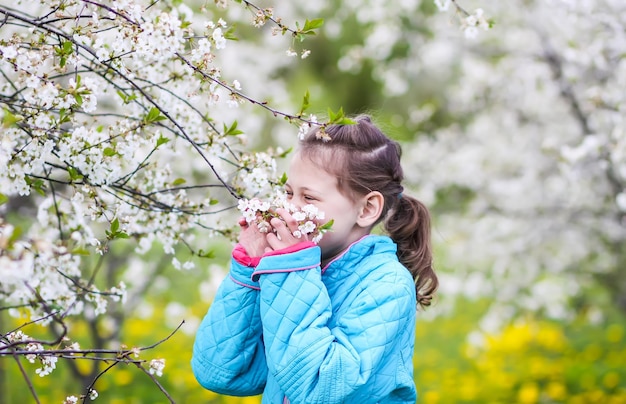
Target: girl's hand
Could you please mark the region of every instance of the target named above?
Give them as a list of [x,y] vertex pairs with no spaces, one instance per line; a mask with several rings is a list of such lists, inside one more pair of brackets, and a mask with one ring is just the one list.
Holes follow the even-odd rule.
[[238,220],[241,230],[238,239],[238,241],[244,248],[249,257],[260,257],[265,253],[273,250],[273,249],[268,242],[267,237],[267,233],[262,233],[259,229],[256,223],[249,225],[243,217]]
[[[275,232],[268,232],[266,239],[271,249],[276,250],[286,248],[304,241],[308,241],[308,237],[298,231],[298,223],[286,209],[277,209],[276,212],[281,218],[272,218],[270,224]],[[295,232],[299,237],[294,236]]]

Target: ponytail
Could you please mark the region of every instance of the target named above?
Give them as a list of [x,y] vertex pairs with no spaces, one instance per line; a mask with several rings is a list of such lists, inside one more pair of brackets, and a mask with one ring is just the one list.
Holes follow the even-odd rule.
[[394,207],[389,213],[384,222],[384,228],[398,246],[397,254],[401,263],[409,269],[415,282],[418,304],[423,308],[430,305],[434,294],[438,286],[438,280],[432,265],[432,252],[430,232],[430,215],[426,206],[416,199],[401,193]]

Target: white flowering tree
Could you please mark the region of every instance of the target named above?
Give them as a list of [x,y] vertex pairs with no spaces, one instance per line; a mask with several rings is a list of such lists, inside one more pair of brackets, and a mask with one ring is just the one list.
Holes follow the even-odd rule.
[[[624,121],[626,70],[625,59],[626,39],[623,27],[626,20],[626,2],[606,0],[594,2],[531,1],[521,10],[502,3],[489,8],[489,12],[502,26],[465,43],[447,41],[448,53],[442,53],[443,45],[433,41],[422,49],[424,59],[434,57],[427,63],[454,66],[449,70],[436,72],[452,82],[441,97],[441,108],[456,119],[412,145],[409,158],[412,163],[413,180],[421,184],[421,193],[437,207],[439,243],[445,251],[445,265],[453,269],[456,280],[446,276],[442,282],[445,293],[454,292],[470,297],[491,296],[495,302],[481,324],[483,330],[490,331],[520,311],[528,310],[541,312],[552,318],[567,320],[581,312],[589,312],[591,320],[600,321],[603,304],[609,304],[626,312],[626,280],[622,271],[626,263],[623,246],[626,241],[626,136]],[[430,104],[412,112],[417,121],[437,111]]]
[[[355,0],[349,1],[284,2],[277,17],[271,8],[239,0],[210,2],[210,8],[193,5],[191,1],[17,1],[0,5],[0,312],[44,326],[48,339],[26,335],[24,327],[0,324],[0,361],[12,357],[40,364],[37,375],[48,375],[62,357],[80,380],[82,397],[68,397],[70,403],[96,394],[92,388],[100,376],[117,363],[133,363],[157,382],[166,362],[145,352],[169,337],[155,337],[154,346],[126,348],[119,341],[119,323],[150,289],[152,280],[168,265],[184,270],[194,266],[189,257],[213,256],[205,239],[230,235],[238,199],[263,194],[277,179],[275,157],[286,154],[281,148],[253,152],[259,139],[282,146],[294,145],[296,129],[272,123],[275,116],[305,128],[316,120],[304,115],[310,100],[291,110],[301,88],[282,73],[310,52],[301,45],[301,39],[317,31],[319,38],[304,42],[313,52],[307,62],[314,81],[322,84],[311,89],[311,98],[331,100],[351,112],[380,110],[392,133],[405,140],[405,171],[416,195],[433,208],[442,300],[427,314],[448,310],[451,295],[494,298],[490,311],[479,326],[488,333],[523,310],[541,311],[552,318],[569,319],[573,308],[591,308],[592,319],[601,319],[594,305],[605,300],[623,309],[626,283],[620,272],[625,262],[626,147],[624,128],[626,4],[622,1],[525,1],[524,7],[476,0]],[[70,318],[80,318],[95,326],[103,317],[114,323],[91,347],[80,347],[67,326]],[[85,374],[73,364],[78,356],[110,362]],[[331,114],[331,121],[342,121],[343,113]]]
[[479,328],[491,332],[526,309],[566,321],[578,313],[588,313],[590,320],[602,321],[602,304],[626,310],[626,280],[624,276],[626,229],[626,138],[624,118],[626,71],[625,2],[617,0],[585,1],[527,1],[523,6],[510,3],[442,0],[381,2],[365,0],[346,3],[325,17],[325,34],[334,39],[344,36],[352,20],[362,35],[343,47],[337,66],[339,71],[360,77],[365,70],[374,77],[381,91],[370,98],[388,112],[390,127],[406,138],[405,155],[406,171],[418,194],[433,209],[435,221],[434,238],[440,252],[437,263],[441,278],[441,302],[433,311],[449,309],[452,295],[494,300]]
[[[16,326],[0,327],[0,360],[14,357],[34,398],[40,400],[21,361],[41,364],[35,373],[43,378],[55,369],[59,358],[65,359],[82,384],[77,395],[68,395],[66,403],[98,397],[94,385],[100,376],[119,363],[134,364],[152,379],[168,398],[173,400],[157,380],[166,364],[163,358],[147,359],[141,353],[170,338],[165,335],[151,346],[129,348],[119,343],[119,330],[125,314],[146,293],[155,277],[168,264],[180,269],[192,269],[193,261],[180,262],[174,254],[183,247],[187,256],[212,257],[205,238],[228,235],[236,222],[222,213],[236,206],[238,198],[266,194],[277,180],[275,158],[284,153],[280,148],[252,152],[237,120],[250,111],[232,112],[243,103],[305,129],[316,124],[315,117],[302,117],[309,100],[305,97],[301,110],[291,116],[274,108],[257,86],[245,94],[237,74],[263,71],[261,63],[241,62],[247,47],[260,46],[282,60],[285,53],[306,58],[310,52],[297,46],[323,23],[319,20],[306,20],[288,27],[269,9],[244,1],[227,8],[226,1],[194,10],[180,1],[86,1],[22,1],[0,5],[0,119],[2,126],[0,145],[0,312],[29,320]],[[121,264],[121,257],[109,252],[116,242],[124,241],[135,247],[132,254],[143,255],[154,250],[153,244],[172,257],[150,268]],[[228,17],[254,25],[263,34],[259,44],[243,42],[239,51],[227,53],[227,41],[237,39]],[[94,346],[80,347],[67,324],[73,316],[89,322]],[[24,328],[33,323],[48,329],[47,339],[26,334]],[[95,363],[87,373],[73,363],[80,358]],[[110,332],[99,330],[99,319],[109,314]],[[286,93],[283,85],[273,82],[272,91]],[[341,122],[344,115],[339,111],[330,121]],[[272,93],[275,104],[281,105],[281,98]],[[286,63],[280,61],[267,65],[273,68]],[[273,37],[288,37],[286,43]],[[272,40],[279,45],[264,46]]]

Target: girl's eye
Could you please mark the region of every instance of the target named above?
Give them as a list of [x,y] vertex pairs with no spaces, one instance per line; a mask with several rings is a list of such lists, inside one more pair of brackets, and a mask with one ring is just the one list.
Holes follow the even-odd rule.
[[293,193],[289,191],[285,191],[285,195],[286,194],[288,199],[291,199],[293,195]]
[[308,195],[305,195],[304,198],[305,200],[310,201],[314,201],[317,200],[313,197]]

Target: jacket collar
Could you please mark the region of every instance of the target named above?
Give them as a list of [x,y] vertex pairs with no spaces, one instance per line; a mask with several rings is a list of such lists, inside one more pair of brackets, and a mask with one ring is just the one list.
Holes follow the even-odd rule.
[[350,245],[340,254],[322,268],[322,274],[326,273],[327,270],[337,270],[346,267],[346,264],[355,265],[367,256],[371,255],[375,252],[391,252],[395,253],[397,249],[396,245],[388,236],[374,235],[369,234],[364,236]]

